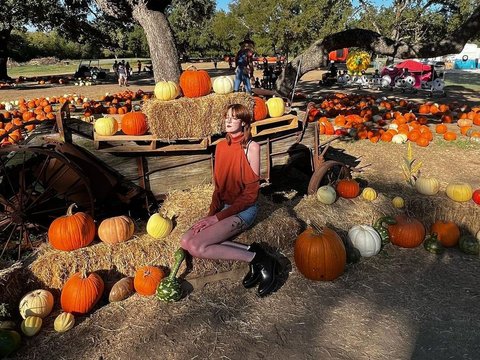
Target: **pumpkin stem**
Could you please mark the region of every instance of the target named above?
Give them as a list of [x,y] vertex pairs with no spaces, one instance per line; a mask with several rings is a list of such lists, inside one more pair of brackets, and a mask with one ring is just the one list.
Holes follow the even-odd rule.
[[83,268],[83,269],[79,271],[79,272],[81,279],[86,279],[87,277],[87,272],[85,268]]
[[73,209],[76,208],[77,208],[77,207],[76,203],[73,203],[68,207],[66,215],[68,216],[72,216],[73,214]]
[[322,234],[324,230],[324,227],[319,225],[319,224],[314,221],[312,221],[310,225],[311,225],[311,226],[318,234]]
[[194,66],[193,64],[189,66],[184,70],[186,71],[190,69],[190,68],[194,68],[192,69],[197,70],[196,66]]
[[168,278],[172,280],[175,278],[181,264],[185,258],[185,250],[184,252],[183,248],[178,248],[174,255],[175,262],[170,274]]

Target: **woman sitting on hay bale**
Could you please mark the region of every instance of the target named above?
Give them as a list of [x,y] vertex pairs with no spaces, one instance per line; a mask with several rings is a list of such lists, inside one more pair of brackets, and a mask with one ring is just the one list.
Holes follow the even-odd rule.
[[228,106],[225,116],[226,138],[217,145],[215,155],[215,168],[214,172],[215,188],[212,198],[209,214],[195,223],[182,237],[181,246],[193,256],[200,258],[246,261],[250,263],[249,271],[243,280],[243,284],[247,289],[259,284],[258,295],[263,296],[270,294],[275,288],[280,265],[275,258],[268,254],[256,243],[249,246],[227,240],[252,226],[257,214],[257,201],[259,190],[260,158],[260,145],[251,140],[250,127],[252,116],[249,110],[240,103]]

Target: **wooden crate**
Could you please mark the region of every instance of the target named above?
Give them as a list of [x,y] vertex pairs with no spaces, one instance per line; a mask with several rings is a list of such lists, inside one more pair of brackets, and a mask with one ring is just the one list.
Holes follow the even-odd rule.
[[141,135],[137,136],[133,135],[125,135],[121,130],[121,119],[122,115],[111,116],[118,121],[119,130],[116,134],[109,136],[103,136],[99,135],[94,131],[93,136],[95,149],[106,152],[121,152],[125,153],[130,152],[170,152],[181,151],[202,150],[206,150],[210,144],[210,137],[195,139],[180,139],[176,140],[160,139],[150,134]]
[[270,118],[258,121],[252,123],[251,127],[251,131],[252,137],[256,137],[285,131],[294,129],[298,129],[298,117],[294,115],[289,114],[280,117]]

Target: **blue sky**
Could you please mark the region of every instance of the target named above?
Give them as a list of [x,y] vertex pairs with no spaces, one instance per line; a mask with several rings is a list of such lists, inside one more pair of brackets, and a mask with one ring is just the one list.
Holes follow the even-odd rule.
[[[228,11],[228,5],[230,2],[230,0],[218,0],[216,1],[217,5],[217,10],[223,10]],[[384,5],[382,4],[389,5],[392,3],[392,0],[380,1],[382,0],[373,0],[374,3],[378,5]],[[356,6],[358,5],[358,1],[353,0],[353,5]]]

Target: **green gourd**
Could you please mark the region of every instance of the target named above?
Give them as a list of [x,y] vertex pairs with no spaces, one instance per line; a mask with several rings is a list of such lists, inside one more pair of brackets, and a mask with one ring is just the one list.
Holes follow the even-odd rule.
[[426,236],[423,245],[426,250],[434,254],[439,254],[443,253],[445,249],[438,239],[436,232],[431,234]]
[[0,329],[0,358],[6,357],[11,354],[19,348],[21,343],[21,337],[19,333],[14,330]]
[[460,250],[467,254],[472,255],[479,255],[480,251],[480,244],[479,240],[475,238],[476,237],[470,234],[466,234],[466,235],[461,236],[459,242],[459,246]]
[[159,285],[156,292],[156,297],[160,300],[167,302],[174,302],[179,300],[182,296],[182,292],[181,285],[176,276],[177,273],[182,262],[185,258],[185,253],[183,249],[179,248],[174,255],[175,262],[170,275],[162,280]]
[[[381,238],[382,246],[382,247],[391,241],[390,240],[389,235],[387,227],[388,225],[392,225],[396,223],[395,219],[389,216],[385,216],[378,219],[373,226],[373,227],[379,234]],[[383,225],[387,223],[387,226]]]

